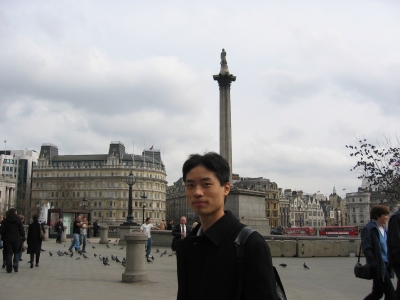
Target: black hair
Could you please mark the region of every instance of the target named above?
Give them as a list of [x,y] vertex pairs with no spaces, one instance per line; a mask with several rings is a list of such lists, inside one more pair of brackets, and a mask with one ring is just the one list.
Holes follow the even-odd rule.
[[152,218],[148,217],[144,220],[147,221],[151,219]]
[[370,211],[370,219],[376,220],[382,216],[383,215],[387,215],[391,212],[390,211],[387,206],[383,205],[373,205]]
[[230,175],[230,168],[228,162],[220,155],[214,152],[209,152],[203,155],[198,154],[194,154],[190,155],[188,159],[185,162],[182,168],[183,177],[183,181],[186,182],[186,176],[189,171],[196,167],[201,165],[215,174],[219,181],[221,186],[223,186],[229,181]]
[[39,215],[35,214],[32,216],[33,220],[38,220],[38,216]]
[[14,215],[17,210],[14,208],[10,208],[7,213],[7,217]]

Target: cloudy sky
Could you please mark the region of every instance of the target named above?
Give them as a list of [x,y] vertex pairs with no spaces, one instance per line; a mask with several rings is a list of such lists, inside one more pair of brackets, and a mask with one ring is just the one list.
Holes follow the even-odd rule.
[[354,162],[345,147],[361,136],[373,142],[398,133],[400,122],[400,3],[395,1],[107,1],[0,1],[0,73],[1,135],[8,149],[40,149],[42,142],[58,145],[60,154],[88,154],[107,153],[110,141],[120,141],[125,144],[127,152],[139,154],[146,147],[161,148],[170,185],[180,177],[182,164],[189,154],[219,150],[219,88],[211,76],[220,72],[220,50],[226,48],[229,71],[237,77],[231,88],[233,151],[233,172],[243,176],[268,178],[280,187],[329,194],[335,185],[339,193],[355,191],[360,184],[355,173],[348,171]]

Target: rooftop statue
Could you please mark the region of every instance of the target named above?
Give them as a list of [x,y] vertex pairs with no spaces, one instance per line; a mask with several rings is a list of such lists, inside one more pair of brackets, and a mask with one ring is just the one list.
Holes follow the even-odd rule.
[[221,64],[220,74],[229,74],[229,71],[226,58],[226,54],[225,49],[222,49],[221,56],[221,60],[220,64]]

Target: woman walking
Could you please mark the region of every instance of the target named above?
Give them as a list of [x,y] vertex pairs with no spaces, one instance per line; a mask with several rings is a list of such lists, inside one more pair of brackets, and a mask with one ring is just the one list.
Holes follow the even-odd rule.
[[367,261],[370,265],[374,276],[373,281],[372,292],[363,299],[366,300],[377,300],[382,298],[383,294],[385,294],[385,299],[390,300],[395,299],[395,292],[390,278],[393,278],[393,272],[388,265],[387,242],[387,236],[386,229],[384,225],[388,221],[389,209],[383,205],[375,205],[371,207],[370,216],[370,220],[366,225],[362,232],[361,238],[362,242],[362,248]]
[[42,240],[40,236],[40,230],[43,230],[41,225],[39,224],[38,219],[38,215],[34,213],[33,218],[33,222],[29,225],[28,232],[28,236],[27,240],[28,248],[27,253],[30,254],[30,268],[33,268],[34,259],[34,255],[36,255],[35,266],[39,268],[39,261],[42,243]]

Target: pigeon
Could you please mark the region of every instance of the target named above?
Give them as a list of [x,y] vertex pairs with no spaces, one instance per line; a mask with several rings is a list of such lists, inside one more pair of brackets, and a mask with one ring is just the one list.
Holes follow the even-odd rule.
[[77,257],[76,260],[80,260],[80,257]]
[[102,254],[99,255],[99,260],[102,260],[104,258],[100,255]]
[[109,248],[110,248],[108,244],[106,245],[108,249]]
[[148,258],[147,259],[148,264],[149,263],[153,263],[153,261]]
[[94,257],[97,257],[97,254],[94,253]]
[[160,251],[157,247],[156,252],[157,253],[161,252]]
[[171,257],[173,256],[173,253],[172,253],[167,256]]
[[93,246],[91,247],[94,249],[97,247]]
[[126,267],[124,266],[126,266],[126,261],[124,259],[122,262],[122,266]]
[[66,247],[65,243],[64,245],[64,249]]
[[107,259],[103,258],[103,264],[106,265],[110,266],[106,260]]
[[83,257],[86,259],[89,259],[89,257],[84,254],[83,253]]
[[54,254],[50,251],[49,250],[49,255],[52,256]]
[[165,253],[164,252],[160,254],[160,257],[162,257]]
[[282,267],[284,268],[287,267],[287,264],[282,263],[278,265]]
[[116,239],[115,242],[118,242],[118,239]]
[[47,250],[42,249],[39,251],[44,252]]
[[65,255],[68,255],[71,254],[65,251],[64,252]]
[[115,260],[117,263],[121,263],[121,261],[116,257],[115,256]]
[[304,262],[303,265],[304,269],[309,269],[309,268]]
[[116,260],[114,256],[112,255],[111,254],[111,258],[114,262]]
[[125,247],[121,247],[120,250],[123,250],[124,248]]
[[108,256],[106,256],[105,259],[106,262],[109,262]]

